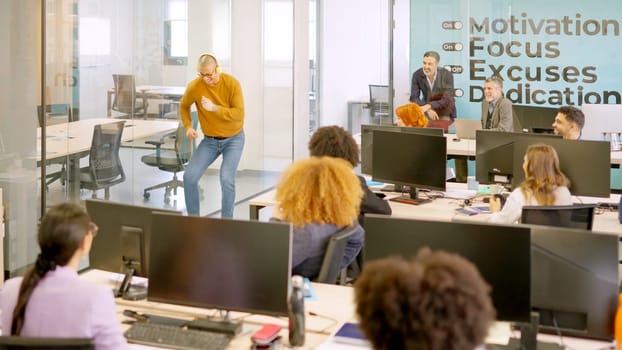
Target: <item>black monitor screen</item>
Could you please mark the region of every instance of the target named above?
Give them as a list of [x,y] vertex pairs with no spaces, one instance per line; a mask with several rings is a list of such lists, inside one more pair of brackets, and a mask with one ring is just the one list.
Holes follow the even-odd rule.
[[512,105],[513,112],[523,131],[534,133],[554,133],[552,125],[557,114],[557,108],[553,107],[548,107],[529,105]]
[[397,132],[416,133],[425,135],[444,136],[443,129],[439,128],[404,127],[388,125],[361,125],[361,172],[365,174],[371,174],[373,166],[373,131],[388,131]]
[[[611,184],[610,179],[611,174],[610,169],[611,156],[610,151],[610,143],[602,141],[587,141],[567,140],[556,138],[549,138],[539,141],[550,145],[555,149],[559,158],[561,171],[567,176],[571,183],[569,190],[573,195],[603,197],[609,197]],[[524,155],[529,145],[533,143],[533,140],[520,139],[514,142],[513,156],[514,164],[514,177],[512,182],[515,187],[524,180],[524,173],[522,169]]]
[[445,190],[446,184],[446,138],[442,136],[435,136],[406,133],[379,131],[374,131],[373,158],[372,178],[378,181],[439,190]]
[[366,215],[364,219],[365,237],[365,260],[368,261],[395,255],[411,258],[422,247],[427,246],[434,250],[442,250],[458,254],[475,264],[484,278],[492,288],[491,296],[497,312],[497,319],[505,321],[526,322],[530,320],[530,234],[529,227],[518,225],[508,226],[450,222],[426,221],[394,218],[376,215]]
[[[526,140],[527,143],[546,143],[547,140],[554,139],[561,139],[561,136],[546,134],[517,133],[488,130],[476,130],[476,178],[479,183],[483,184],[504,183],[509,186],[517,184],[513,180],[517,175],[514,170],[514,142],[517,140]],[[520,155],[521,162],[524,155]]]
[[95,238],[89,256],[90,267],[117,273],[126,273],[127,262],[131,261],[134,269],[134,274],[139,276],[148,277],[149,247],[152,225],[152,216],[154,211],[181,214],[177,211],[118,203],[107,201],[86,199],[86,208],[93,222],[97,224],[99,228],[98,234]]
[[188,216],[179,216],[164,214],[154,214],[151,246],[150,274],[147,298],[154,301],[208,308],[285,316],[287,312],[287,301],[291,272],[291,248],[292,240],[291,225],[284,223],[235,220]]
[[541,226],[532,226],[532,307],[539,312],[541,330],[557,332],[555,324],[564,335],[604,339],[609,340],[613,339],[614,321],[618,297],[619,266],[618,251],[619,239],[617,235],[597,234],[582,230]]

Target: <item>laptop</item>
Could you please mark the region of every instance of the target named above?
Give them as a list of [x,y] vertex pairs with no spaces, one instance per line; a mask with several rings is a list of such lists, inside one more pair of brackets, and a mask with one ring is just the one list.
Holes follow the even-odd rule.
[[455,122],[456,136],[460,139],[476,139],[476,131],[482,129],[481,120],[477,119],[456,119]]

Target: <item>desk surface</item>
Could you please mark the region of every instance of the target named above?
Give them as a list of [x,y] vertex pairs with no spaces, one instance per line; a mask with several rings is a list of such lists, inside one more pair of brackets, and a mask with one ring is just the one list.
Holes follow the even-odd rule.
[[[312,283],[317,299],[305,301],[306,320],[306,339],[304,349],[315,349],[337,330],[340,325],[354,319],[354,309],[352,288],[326,284]],[[117,315],[120,322],[128,318],[122,314],[124,309],[130,309],[138,312],[185,319],[191,319],[197,317],[203,317],[216,311],[212,310],[145,301],[129,301],[117,298]],[[287,344],[288,335],[287,331],[288,319],[284,317],[275,317],[249,314],[232,311],[231,318],[243,318],[244,322],[243,334],[234,338],[229,347],[231,349],[248,349],[251,343],[250,335],[264,324],[269,323],[277,324],[282,326],[281,337]],[[113,283],[111,279],[112,274],[104,271],[96,270],[91,270],[82,274],[81,277],[99,284],[108,285],[113,288]],[[145,349],[150,347],[130,343],[130,348]],[[123,330],[128,329],[128,325],[122,324]]]
[[[447,139],[447,155],[476,156],[476,140],[472,139],[458,139],[455,134],[444,134]],[[622,151],[612,151],[610,155],[610,164],[622,164]]]
[[[357,349],[350,346],[332,343],[332,337],[344,322],[356,322],[353,289],[349,287],[324,284],[312,283],[318,300],[305,300],[306,324],[305,346],[301,349]],[[126,308],[142,313],[148,313],[171,317],[187,319],[213,314],[213,310],[144,301],[128,301],[121,299],[117,299],[117,315],[120,322],[127,319],[122,313]],[[232,318],[243,318],[244,322],[243,333],[235,337],[229,345],[228,349],[248,349],[251,343],[250,335],[264,324],[273,323],[283,326],[281,337],[287,345],[287,318],[245,314],[234,312]],[[491,329],[486,341],[492,343],[507,343],[509,337],[513,335],[508,323],[496,323]],[[602,349],[612,343],[606,342],[564,337],[564,343],[575,349]],[[81,277],[99,284],[113,286],[110,278],[111,274],[105,271],[91,270],[81,275]],[[537,339],[558,343],[559,337],[539,334]],[[130,343],[129,348],[134,349],[147,349],[151,347]],[[123,330],[128,329],[128,325],[122,324]]]
[[[428,203],[417,206],[390,201],[389,203],[392,209],[392,216],[396,217],[428,220],[449,221],[456,219],[482,222],[486,220],[489,214],[481,214],[470,216],[456,213],[455,209],[459,208],[464,201],[460,199],[438,198]],[[604,212],[596,215],[595,217],[592,231],[622,235],[622,225],[618,222],[618,212]],[[264,207],[273,206],[276,202],[274,198],[275,190],[264,193],[250,200],[249,203],[251,213]],[[620,198],[620,194],[611,194],[609,198],[583,197],[577,196],[573,197],[575,202],[586,203],[608,202],[615,203],[619,203]],[[456,190],[462,190],[466,189],[466,184],[460,183],[447,183],[447,191]],[[399,194],[389,192],[386,198],[392,198]]]
[[[94,126],[100,124],[105,124],[121,121],[117,119],[101,118],[95,119],[85,119],[69,123],[58,124],[48,127],[46,131],[46,155],[48,159],[64,157],[73,154],[85,152],[90,149]],[[176,130],[178,125],[177,121],[133,119],[135,120],[126,120],[122,136],[122,141],[127,142],[131,140],[169,132]],[[40,150],[41,148],[41,128],[37,128],[37,151],[36,160],[40,162],[41,158]]]
[[[147,99],[161,99],[180,100],[185,91],[186,86],[170,86],[148,85],[141,85],[136,87],[136,98],[142,98],[144,104],[146,105]],[[112,114],[112,97],[115,93],[115,88],[110,88],[107,92],[107,115],[109,118]]]
[[[476,156],[476,139],[458,139],[455,134],[444,134],[447,139],[447,155],[451,156],[452,155],[470,156],[472,157]],[[622,151],[613,151],[610,155],[611,160],[610,163],[613,164],[622,164]],[[355,139],[360,146],[361,143],[360,134],[355,135]]]

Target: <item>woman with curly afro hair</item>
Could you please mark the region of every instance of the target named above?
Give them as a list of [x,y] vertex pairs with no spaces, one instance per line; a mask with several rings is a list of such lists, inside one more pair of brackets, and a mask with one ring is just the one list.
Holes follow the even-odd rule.
[[313,279],[319,274],[329,239],[334,234],[351,225],[356,226],[356,231],[348,240],[345,254],[342,260],[341,268],[347,267],[354,259],[360,251],[364,240],[364,232],[357,220],[363,192],[358,179],[349,163],[345,160],[331,157],[312,157],[293,163],[285,172],[276,189],[276,199],[278,204],[270,221],[285,221],[294,225],[292,252],[292,273]]
[[411,262],[401,258],[393,257],[367,262],[354,287],[356,310],[363,333],[376,350],[402,349],[407,350],[472,350],[483,343],[489,328],[495,317],[495,312],[489,293],[490,289],[473,264],[460,256],[442,251],[431,251],[427,248],[422,248]]

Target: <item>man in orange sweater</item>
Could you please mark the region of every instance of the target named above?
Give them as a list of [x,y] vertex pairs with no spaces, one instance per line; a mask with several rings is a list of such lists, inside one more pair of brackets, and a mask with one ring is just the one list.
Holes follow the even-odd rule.
[[221,72],[216,58],[210,54],[202,54],[199,58],[197,65],[198,77],[189,83],[180,102],[180,118],[186,130],[187,137],[191,139],[198,137],[198,131],[193,128],[190,113],[191,104],[196,104],[201,131],[205,136],[195,151],[185,170],[183,178],[186,207],[189,215],[200,215],[198,182],[205,171],[218,157],[222,154],[222,164],[220,170],[220,178],[222,197],[221,203],[222,207],[221,216],[225,218],[232,218],[235,199],[235,178],[245,141],[245,137],[243,129],[244,119],[244,107],[242,91],[240,84],[233,76]]

